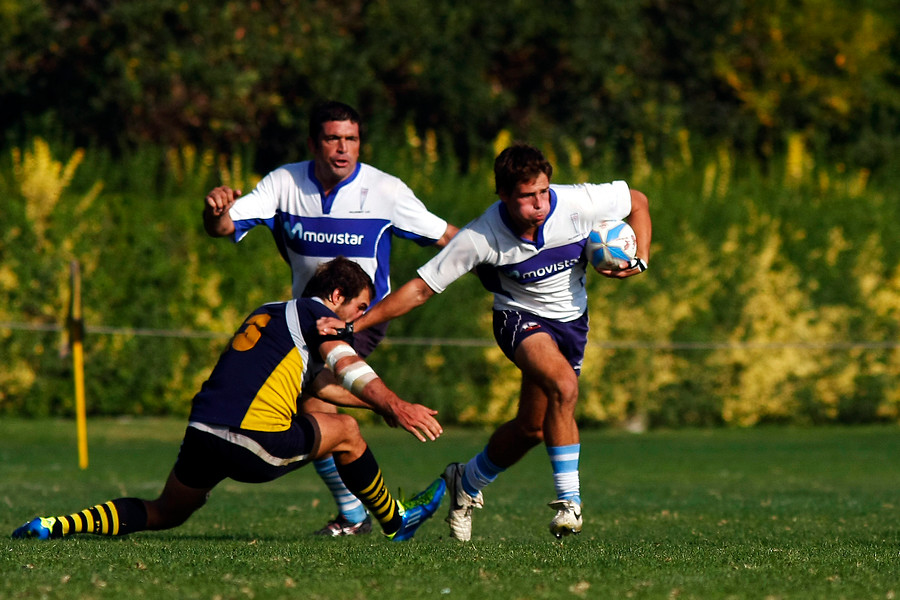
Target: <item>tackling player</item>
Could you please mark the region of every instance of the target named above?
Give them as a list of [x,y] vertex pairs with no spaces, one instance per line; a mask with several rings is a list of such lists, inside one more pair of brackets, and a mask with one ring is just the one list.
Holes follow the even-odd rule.
[[336,336],[321,336],[316,329],[316,320],[326,316],[346,320],[356,319],[366,310],[373,295],[373,284],[359,265],[341,256],[319,267],[309,284],[309,297],[262,305],[245,320],[192,402],[192,409],[179,455],[160,496],[154,500],[118,498],[66,516],[36,518],[13,531],[12,538],[52,539],[80,533],[118,536],[144,530],[165,530],[182,524],[205,503],[212,488],[226,478],[249,483],[272,481],[326,454],[333,454],[342,480],[378,520],[385,534],[395,542],[412,538],[418,527],[436,511],[447,488],[440,478],[411,500],[393,499],[384,482],[380,469],[351,415],[321,413],[297,414],[297,399],[326,365],[350,394],[352,406],[366,407],[382,415],[390,425],[402,427],[422,441],[434,440],[443,432],[433,409],[404,401],[392,392],[346,341]]
[[[484,450],[464,464],[452,463],[444,472],[451,504],[448,520],[452,537],[465,541],[471,538],[472,509],[484,507],[482,490],[503,471],[516,463],[533,447],[543,442],[550,457],[557,499],[548,505],[556,512],[549,529],[557,537],[581,531],[583,519],[578,465],[580,453],[579,433],[574,415],[578,394],[578,383],[588,332],[586,277],[585,242],[594,224],[602,220],[627,218],[637,237],[636,259],[617,270],[601,271],[606,277],[625,278],[645,271],[649,260],[652,227],[647,198],[621,181],[606,184],[550,185],[552,167],[537,148],[517,144],[500,153],[494,164],[496,191],[500,200],[467,226],[435,257],[418,270],[418,275],[352,324],[356,332],[414,309],[474,268],[486,288],[494,293],[493,314],[495,340],[508,358],[521,370],[522,379],[517,416],[496,429]],[[333,331],[344,324],[321,319],[320,332]]]

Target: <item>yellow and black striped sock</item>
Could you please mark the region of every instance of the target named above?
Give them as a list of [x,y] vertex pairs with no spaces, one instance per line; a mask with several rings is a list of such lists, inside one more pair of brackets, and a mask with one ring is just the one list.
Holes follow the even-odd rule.
[[52,532],[52,537],[62,537],[79,533],[92,533],[100,535],[119,536],[146,529],[147,512],[143,501],[137,498],[121,498],[103,503],[66,516],[57,517]]
[[385,534],[390,535],[400,529],[402,522],[399,506],[386,487],[382,474],[373,454],[368,447],[357,460],[345,465],[337,463],[337,468],[342,480],[350,491],[359,498],[380,523]]

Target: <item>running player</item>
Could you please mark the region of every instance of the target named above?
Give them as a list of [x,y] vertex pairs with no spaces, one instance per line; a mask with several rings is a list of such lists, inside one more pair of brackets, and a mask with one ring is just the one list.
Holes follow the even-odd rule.
[[[418,270],[418,275],[353,323],[356,332],[401,315],[420,305],[470,270],[476,270],[486,288],[494,293],[493,318],[495,339],[508,358],[522,371],[522,381],[517,416],[494,431],[485,449],[466,463],[451,463],[444,472],[451,501],[449,520],[452,537],[465,541],[471,538],[472,510],[483,506],[482,489],[535,446],[544,442],[550,458],[557,498],[548,505],[556,512],[549,529],[556,537],[581,532],[583,520],[579,473],[580,441],[574,414],[578,395],[578,383],[588,332],[586,265],[582,250],[593,225],[602,220],[627,218],[637,236],[637,258],[615,270],[600,271],[609,278],[625,278],[645,272],[649,260],[652,227],[647,198],[621,181],[606,184],[550,185],[552,167],[537,148],[516,144],[499,154],[494,165],[496,191],[500,200],[462,230],[439,254]],[[322,333],[341,328],[344,324],[325,319],[318,324]]]
[[36,518],[13,531],[12,538],[52,539],[80,533],[118,536],[140,531],[169,529],[182,524],[205,503],[210,491],[225,478],[250,483],[271,481],[305,465],[324,454],[333,454],[342,480],[378,520],[386,536],[395,541],[411,539],[419,526],[438,509],[447,485],[440,478],[411,500],[393,499],[384,482],[380,469],[351,415],[321,413],[297,414],[297,399],[325,365],[349,391],[354,406],[366,407],[382,415],[389,424],[402,427],[422,441],[434,440],[443,432],[433,409],[405,402],[393,393],[343,338],[318,335],[315,321],[323,316],[351,320],[363,314],[372,298],[373,286],[366,273],[355,262],[339,257],[321,266],[308,284],[308,297],[263,305],[245,320],[192,402],[192,409],[179,455],[160,496],[155,500],[121,497],[66,516]]

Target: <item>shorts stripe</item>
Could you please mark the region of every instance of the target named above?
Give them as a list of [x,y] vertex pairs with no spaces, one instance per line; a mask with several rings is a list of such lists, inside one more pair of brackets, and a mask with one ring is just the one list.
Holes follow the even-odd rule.
[[277,457],[271,454],[256,441],[239,433],[232,431],[227,426],[220,426],[191,421],[187,426],[213,435],[225,441],[247,449],[268,464],[278,467],[285,466],[295,463],[308,460],[310,454],[304,454],[292,457],[284,458]]
[[495,339],[507,358],[515,364],[515,350],[526,338],[538,333],[545,333],[553,339],[561,353],[572,367],[576,374],[580,374],[588,332],[588,316],[586,312],[573,321],[562,322],[522,311],[505,309],[493,311],[493,328]]

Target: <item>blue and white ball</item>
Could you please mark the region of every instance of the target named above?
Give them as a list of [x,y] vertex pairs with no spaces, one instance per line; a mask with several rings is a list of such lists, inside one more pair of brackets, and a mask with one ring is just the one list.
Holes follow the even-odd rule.
[[629,262],[635,257],[637,244],[635,233],[629,224],[620,220],[608,220],[600,223],[594,227],[586,241],[585,248],[585,257],[597,271],[606,270],[619,270],[622,262]]

